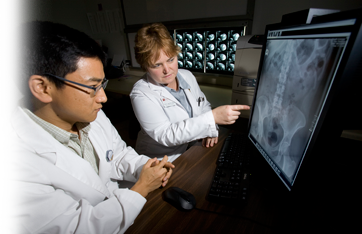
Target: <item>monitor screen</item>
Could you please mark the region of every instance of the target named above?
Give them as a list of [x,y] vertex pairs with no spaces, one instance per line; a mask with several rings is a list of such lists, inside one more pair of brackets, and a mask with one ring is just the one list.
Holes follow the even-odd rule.
[[324,113],[328,107],[327,100],[336,92],[331,92],[334,83],[340,79],[339,75],[346,65],[345,60],[349,53],[346,49],[353,45],[355,36],[353,31],[358,21],[354,18],[295,26],[269,25],[266,29],[266,40],[263,47],[252,109],[249,122],[249,130],[248,135],[251,141],[273,169],[289,190],[291,190],[305,156],[313,147],[314,140],[318,135],[319,128],[317,126],[321,125],[325,117]]

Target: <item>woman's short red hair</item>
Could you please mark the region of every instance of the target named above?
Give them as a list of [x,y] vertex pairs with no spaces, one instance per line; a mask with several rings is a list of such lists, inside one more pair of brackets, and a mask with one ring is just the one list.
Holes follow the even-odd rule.
[[165,26],[161,23],[154,23],[152,24],[143,26],[137,33],[135,39],[135,48],[134,46],[136,60],[140,65],[142,69],[146,71],[160,56],[162,50],[167,56],[171,57],[176,56],[180,53],[181,49],[175,44],[169,32]]

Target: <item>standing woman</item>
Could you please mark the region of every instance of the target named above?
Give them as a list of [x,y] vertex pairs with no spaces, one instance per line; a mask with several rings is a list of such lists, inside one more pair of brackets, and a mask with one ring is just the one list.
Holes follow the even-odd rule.
[[203,139],[202,144],[206,147],[211,147],[218,142],[218,129],[217,124],[232,124],[239,116],[242,109],[249,109],[249,106],[237,105],[220,106],[212,110],[210,104],[201,90],[196,79],[191,72],[183,69],[178,69],[178,61],[177,56],[180,51],[180,47],[176,46],[164,24],[156,23],[141,28],[137,33],[135,40],[135,56],[137,61],[146,73],[134,86],[130,96],[134,112],[141,126],[136,145],[136,151],[140,154],[144,154],[153,157],[161,158],[167,154],[171,163],[173,161],[184,152],[185,152],[189,145],[200,139]]

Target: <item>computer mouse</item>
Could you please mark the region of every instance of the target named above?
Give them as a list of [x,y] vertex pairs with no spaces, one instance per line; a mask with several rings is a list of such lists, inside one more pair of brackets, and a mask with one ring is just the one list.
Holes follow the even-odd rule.
[[195,207],[196,203],[196,200],[194,196],[190,193],[186,191],[176,187],[170,187],[163,192],[162,195],[163,200],[167,202],[179,210],[183,211],[187,211],[191,210]]

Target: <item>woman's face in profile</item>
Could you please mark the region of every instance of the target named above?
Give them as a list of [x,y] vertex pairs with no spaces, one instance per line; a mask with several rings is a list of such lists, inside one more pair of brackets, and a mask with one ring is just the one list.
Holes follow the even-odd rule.
[[153,65],[148,68],[147,71],[154,81],[167,86],[171,88],[173,88],[176,83],[176,79],[175,79],[178,72],[178,63],[177,56],[170,57],[165,54],[164,51],[160,51],[160,56],[153,64]]

